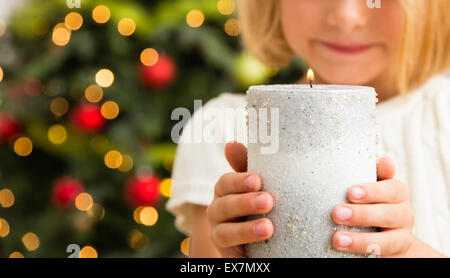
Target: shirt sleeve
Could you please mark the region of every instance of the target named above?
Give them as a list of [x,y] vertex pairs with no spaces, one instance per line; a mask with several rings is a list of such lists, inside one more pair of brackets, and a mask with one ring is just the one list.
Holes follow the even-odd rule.
[[229,102],[224,101],[228,95],[222,95],[206,103],[201,109],[197,110],[187,123],[184,128],[177,147],[172,174],[171,196],[166,205],[166,209],[176,217],[175,221],[175,225],[178,230],[189,236],[190,236],[192,228],[193,208],[194,204],[207,206],[211,203],[214,197],[214,187],[219,178],[224,174],[234,170],[229,165],[225,157],[224,152],[226,142],[231,141],[226,139],[221,132],[228,132],[222,123],[218,122],[217,126],[221,128],[220,137],[224,140],[212,140],[215,142],[205,142],[204,138],[200,138],[202,142],[195,141],[194,135],[199,124],[203,124],[202,131],[202,136],[206,126],[205,116],[207,112],[219,113],[229,106]]

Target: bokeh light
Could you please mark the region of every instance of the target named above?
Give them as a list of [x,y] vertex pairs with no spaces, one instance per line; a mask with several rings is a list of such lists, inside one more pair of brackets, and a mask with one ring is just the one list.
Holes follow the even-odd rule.
[[14,144],[14,152],[20,156],[27,156],[32,152],[33,144],[32,146],[32,141],[27,137],[21,137],[17,139]]
[[63,23],[60,23],[56,25],[53,30],[52,39],[55,44],[59,46],[64,46],[68,44],[70,40],[71,36],[71,32],[69,28]]
[[152,226],[157,222],[158,218],[158,214],[157,210],[153,207],[152,206],[148,206],[143,208],[142,209],[140,212],[140,217],[139,217],[141,224],[148,226]]
[[103,90],[101,86],[93,84],[95,85],[90,85],[85,91],[85,97],[88,101],[92,103],[96,103],[100,101],[103,97]]
[[123,157],[123,161],[118,170],[122,172],[126,172],[130,171],[133,167],[134,162],[132,157],[131,156],[127,154],[123,154],[122,157]]
[[17,251],[14,252],[9,255],[9,258],[24,258],[23,254]]
[[149,243],[148,237],[138,230],[134,229],[132,230],[131,230],[128,236],[128,245],[133,249],[138,250],[142,250],[148,247]]
[[160,191],[162,195],[166,197],[170,197],[171,195],[171,187],[172,179],[170,178],[165,178],[160,184]]
[[0,37],[1,37],[5,34],[6,30],[6,22],[4,20],[0,19]]
[[50,142],[56,145],[61,144],[65,141],[67,137],[67,133],[65,128],[64,127],[64,126],[58,124],[50,127],[48,131],[48,138]]
[[117,117],[119,113],[119,107],[117,103],[113,101],[106,101],[101,107],[101,112],[102,116],[106,119],[111,120]]
[[92,15],[93,19],[96,23],[103,24],[109,21],[110,17],[110,12],[109,8],[103,5],[99,5],[101,6],[98,6],[93,10]]
[[121,35],[126,36],[130,36],[134,33],[136,29],[136,26],[135,21],[129,18],[124,18],[120,20],[118,24],[118,30]]
[[76,208],[82,211],[86,211],[90,210],[93,206],[93,199],[89,193],[84,192],[79,194],[78,195],[75,200],[75,204]]
[[146,66],[152,66],[156,64],[159,58],[159,54],[158,53],[155,49],[151,48],[147,48],[142,51],[140,57],[141,63],[145,65]]
[[98,71],[95,78],[97,84],[100,86],[105,88],[111,86],[114,80],[114,75],[111,70],[107,69],[102,69]]
[[65,18],[65,23],[68,28],[72,30],[77,30],[81,28],[83,23],[83,18],[80,13],[74,12],[70,12]]
[[5,188],[7,189],[0,190],[0,205],[4,208],[8,208],[14,205],[15,198],[13,192],[9,189]]
[[22,237],[22,241],[24,245],[27,250],[32,251],[37,250],[40,244],[40,243],[39,239],[35,233],[29,232]]
[[140,220],[140,214],[142,210],[142,209],[146,208],[144,206],[140,206],[136,208],[133,213],[133,217],[136,223],[141,224],[142,224]]
[[189,26],[194,28],[198,28],[199,27],[203,24],[204,20],[204,16],[202,12],[199,10],[192,10],[190,11],[189,11],[186,17],[186,21]]
[[0,218],[0,237],[1,237],[5,238],[4,237],[8,236],[8,235],[10,231],[9,223],[4,219],[2,218]]
[[82,248],[80,252],[80,258],[98,258],[98,254],[96,250],[96,249],[91,246],[86,246]]
[[224,26],[224,29],[227,35],[232,36],[238,36],[240,33],[240,23],[238,19],[233,18],[227,20]]
[[181,242],[180,246],[180,250],[185,256],[189,256],[189,254],[190,240],[191,240],[189,236],[188,238],[186,238]]
[[4,75],[3,69],[0,65],[0,82],[2,82]]
[[120,152],[115,150],[110,150],[112,151],[107,152],[104,158],[104,162],[107,167],[112,169],[116,169],[120,167],[123,161],[123,157],[121,153]]
[[103,219],[105,214],[105,210],[100,204],[96,203],[87,211],[88,216],[91,217],[92,220],[97,221],[97,222],[102,220]]
[[58,117],[62,116],[68,112],[69,108],[69,104],[67,100],[65,98],[61,97],[57,97],[53,99],[50,104],[50,109],[53,114]]
[[220,13],[224,15],[229,15],[233,13],[235,11],[236,7],[234,0],[219,0],[217,4],[217,8],[219,12]]

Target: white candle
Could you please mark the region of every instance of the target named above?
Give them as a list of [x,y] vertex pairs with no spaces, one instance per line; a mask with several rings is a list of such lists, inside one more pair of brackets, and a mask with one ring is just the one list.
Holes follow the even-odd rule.
[[[266,216],[274,223],[274,234],[269,240],[245,245],[248,257],[356,257],[361,255],[337,251],[331,244],[332,236],[337,229],[350,229],[358,231],[376,231],[373,227],[365,228],[337,226],[331,217],[332,209],[338,204],[347,203],[347,191],[353,184],[376,181],[377,139],[376,114],[376,93],[373,88],[362,86],[327,85],[311,85],[281,85],[253,86],[248,89],[247,96],[249,113],[248,122],[248,171],[258,173],[263,181],[263,190],[272,194],[274,198],[274,207]],[[261,119],[260,108],[268,109],[271,116],[277,108],[279,113],[277,139],[279,145],[275,153],[262,153],[261,148],[268,144],[253,140],[258,137],[255,122]],[[269,132],[276,131],[268,116]],[[252,116],[255,108],[257,117]],[[250,220],[261,216],[251,216]]]

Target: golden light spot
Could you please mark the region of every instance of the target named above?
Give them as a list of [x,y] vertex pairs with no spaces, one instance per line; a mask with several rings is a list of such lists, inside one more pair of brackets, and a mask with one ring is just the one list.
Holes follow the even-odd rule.
[[122,172],[126,172],[130,171],[133,167],[134,161],[133,163],[133,159],[130,155],[126,154],[123,154],[123,161],[121,165],[118,169],[118,170]]
[[102,69],[98,71],[95,78],[98,85],[105,88],[111,86],[114,80],[114,74],[108,69]]
[[61,97],[57,97],[52,100],[50,104],[50,109],[53,114],[58,117],[62,116],[67,113],[67,112],[69,109],[69,104],[67,100],[65,98]]
[[34,233],[30,232],[29,232],[22,237],[22,241],[27,250],[32,251],[37,250],[40,244],[39,238]]
[[120,20],[118,24],[118,30],[121,35],[126,36],[130,36],[135,32],[136,28],[135,21],[129,18],[124,18]]
[[204,16],[202,12],[199,10],[192,10],[190,11],[189,11],[186,17],[186,21],[189,26],[194,28],[198,28],[199,27],[203,24],[204,20]]
[[149,242],[148,237],[141,233],[139,230],[138,230],[135,229],[131,230],[128,236],[128,245],[133,249],[138,250],[142,250],[148,247]]
[[88,101],[92,103],[96,103],[100,101],[103,97],[103,90],[100,86],[96,85],[90,85],[85,91],[85,97]]
[[99,204],[95,203],[92,207],[92,208],[87,211],[87,214],[95,221],[101,221],[104,217],[105,213],[105,209]]
[[187,237],[189,238],[185,238],[181,243],[180,246],[180,250],[185,256],[189,256],[190,239],[190,237]]
[[116,169],[120,167],[123,161],[123,157],[121,153],[115,150],[114,150],[107,152],[104,158],[104,162],[107,167],[112,169]]
[[21,137],[17,139],[14,144],[14,151],[20,156],[28,156],[32,151],[33,146],[32,145],[32,141],[27,137]]
[[144,206],[140,206],[136,208],[133,213],[133,217],[135,221],[139,224],[142,224],[140,220],[140,214],[142,210],[142,209],[146,208]]
[[0,82],[2,82],[4,75],[3,69],[0,65]]
[[50,142],[56,145],[65,142],[67,135],[66,128],[65,130],[64,126],[58,124],[50,127],[48,131],[48,138]]
[[80,258],[98,258],[98,254],[96,250],[91,246],[86,246],[82,248],[80,252]]
[[232,36],[238,36],[240,33],[240,23],[238,19],[232,18],[233,19],[228,19],[225,24],[224,29],[227,35]]
[[1,37],[5,34],[6,30],[6,22],[4,20],[0,19],[0,37]]
[[4,208],[8,208],[12,206],[13,206],[15,200],[13,192],[9,189],[4,189],[0,191],[0,205]]
[[153,207],[149,206],[143,208],[140,213],[140,220],[141,224],[148,226],[152,226],[157,222],[158,218],[158,213],[156,209]]
[[235,4],[234,0],[220,0],[217,4],[217,8],[219,12],[220,13],[224,15],[228,15],[232,14],[235,10],[236,7]]
[[23,254],[22,254],[19,252],[16,251],[14,252],[9,255],[9,258],[24,258]]
[[75,200],[75,205],[77,208],[78,209],[82,211],[87,211],[91,209],[93,205],[93,199],[89,193],[84,192],[79,194],[78,195]]
[[5,219],[1,218],[0,219],[0,237],[6,237],[9,233],[10,232],[10,228],[8,223]]
[[73,30],[77,30],[80,29],[83,23],[83,20],[82,15],[76,12],[72,12],[68,14],[67,15],[65,18],[65,23],[69,29]]
[[110,18],[110,12],[109,8],[103,5],[100,5],[95,8],[92,13],[92,16],[95,22],[102,24],[106,23]]
[[117,103],[113,101],[106,101],[101,107],[101,112],[102,116],[106,119],[111,120],[117,117],[119,113],[119,107]]
[[146,66],[152,66],[156,64],[159,58],[159,54],[158,53],[155,49],[151,48],[147,48],[142,51],[140,57],[141,62]]
[[56,25],[53,30],[52,39],[55,44],[59,46],[64,46],[68,44],[70,40],[71,36],[71,32],[69,28],[63,23],[60,23]]
[[160,184],[160,191],[162,195],[166,197],[170,197],[171,195],[171,186],[172,180],[169,178],[165,178]]

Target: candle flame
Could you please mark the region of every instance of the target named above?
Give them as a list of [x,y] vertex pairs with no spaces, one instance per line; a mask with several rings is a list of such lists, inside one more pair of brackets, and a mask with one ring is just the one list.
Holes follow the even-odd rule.
[[310,67],[310,69],[308,69],[307,75],[307,79],[311,81],[315,79],[315,76],[313,71]]

